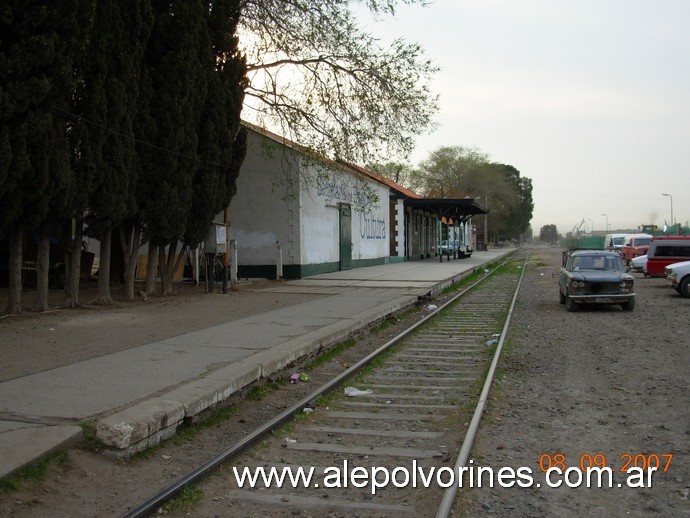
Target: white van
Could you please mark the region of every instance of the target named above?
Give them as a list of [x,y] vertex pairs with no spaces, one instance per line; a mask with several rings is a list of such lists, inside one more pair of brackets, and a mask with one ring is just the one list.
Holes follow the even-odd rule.
[[621,233],[615,233],[613,234],[607,234],[605,237],[604,246],[604,250],[610,251],[614,251],[620,253],[622,247],[624,243],[625,237],[629,234]]

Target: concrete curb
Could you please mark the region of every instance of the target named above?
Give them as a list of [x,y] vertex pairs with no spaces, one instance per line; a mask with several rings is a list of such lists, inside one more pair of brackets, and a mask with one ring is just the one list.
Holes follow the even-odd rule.
[[[29,465],[37,463],[60,449],[68,447],[78,442],[82,437],[82,428],[74,425],[46,425],[1,421],[0,425],[3,440],[0,444],[0,457],[2,461],[0,465],[0,478],[10,477]],[[22,444],[22,448],[16,448],[17,443]]]
[[350,318],[285,342],[276,347],[259,352],[243,360],[209,373],[204,377],[178,387],[168,393],[145,401],[99,420],[96,427],[97,437],[118,456],[127,456],[144,450],[172,437],[184,421],[223,401],[252,383],[282,370],[299,359],[316,353],[324,347],[332,346],[345,339],[354,332],[392,313],[416,303],[419,298],[411,295],[394,299],[386,305],[354,315]]

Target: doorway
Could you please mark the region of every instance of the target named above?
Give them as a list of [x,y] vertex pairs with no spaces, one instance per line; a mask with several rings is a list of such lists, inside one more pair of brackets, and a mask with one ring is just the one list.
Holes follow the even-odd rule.
[[351,205],[341,204],[339,206],[339,233],[340,237],[339,241],[340,263],[340,270],[348,270],[352,268],[352,239],[351,216]]

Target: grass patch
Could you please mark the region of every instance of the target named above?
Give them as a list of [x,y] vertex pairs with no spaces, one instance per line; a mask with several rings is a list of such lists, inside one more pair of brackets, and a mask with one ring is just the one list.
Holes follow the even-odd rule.
[[82,437],[81,444],[84,449],[97,453],[101,452],[104,448],[104,444],[97,436],[96,429],[94,423],[87,421],[82,421],[76,424],[82,429]]
[[481,268],[477,269],[467,276],[462,279],[458,282],[442,290],[442,294],[445,295],[451,294],[466,288],[470,285],[473,284],[486,275],[484,269],[491,271],[494,267],[495,269],[497,263],[492,263]]
[[191,424],[185,423],[178,428],[172,442],[177,445],[193,441],[196,436],[204,430],[218,425],[230,418],[236,415],[236,408],[233,406],[228,406],[215,409],[212,414],[195,424]]
[[187,486],[181,492],[162,506],[165,513],[183,513],[191,511],[201,500],[203,496],[203,492],[199,488]]
[[247,393],[247,397],[256,401],[260,401],[269,394],[278,390],[282,387],[286,385],[286,383],[284,379],[281,378],[276,380],[272,379],[269,379],[262,383],[254,385]]
[[13,477],[6,478],[0,479],[0,492],[6,493],[9,492],[14,491],[18,489],[18,481]]
[[305,370],[312,370],[332,360],[346,350],[356,345],[357,341],[352,338],[338,344],[332,348],[308,362],[305,366]]
[[67,449],[61,449],[37,462],[26,466],[13,476],[4,478],[0,480],[0,492],[9,492],[17,490],[23,482],[39,482],[45,480],[54,466],[63,467],[69,466],[71,462]]
[[419,311],[418,308],[411,308],[413,309],[408,309],[398,314],[392,314],[385,317],[381,323],[377,326],[374,327],[369,331],[373,334],[377,334],[390,328],[401,323],[405,319],[409,316]]
[[354,380],[361,380],[365,376],[375,370],[381,368],[388,358],[392,355],[397,353],[400,348],[400,344],[396,344],[379,355],[373,358],[366,366],[362,368],[356,376]]
[[350,382],[345,382],[347,383],[342,384],[336,389],[326,394],[321,395],[315,400],[314,405],[317,408],[325,408],[331,406],[339,395],[343,393],[345,386],[349,386]]
[[136,461],[147,460],[153,457],[162,449],[161,445],[154,445],[132,454],[130,458],[132,461]]

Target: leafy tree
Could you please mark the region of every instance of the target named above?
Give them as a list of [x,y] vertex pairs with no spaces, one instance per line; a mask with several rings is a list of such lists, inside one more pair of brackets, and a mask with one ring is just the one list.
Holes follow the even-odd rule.
[[[136,114],[140,77],[141,60],[152,22],[148,0],[128,0],[124,2],[97,2],[94,17],[94,30],[79,70],[82,80],[75,101],[75,111],[79,116],[74,122],[73,138],[78,149],[75,167],[80,174],[80,189],[74,201],[74,215],[78,220],[85,211],[89,234],[100,240],[100,260],[97,296],[94,303],[106,304],[111,302],[110,284],[112,232],[126,216],[134,212],[134,178],[136,151],[133,130],[133,121]],[[71,290],[72,305],[78,303],[77,297],[81,240],[77,243],[73,242]]]
[[557,229],[556,225],[552,224],[548,224],[550,225],[545,225],[541,227],[540,232],[539,239],[544,242],[553,243],[557,242],[560,236]]
[[[430,76],[438,69],[425,57],[421,46],[398,39],[385,49],[376,38],[361,30],[349,9],[350,1],[330,0],[311,2],[300,0],[244,0],[240,32],[247,51],[249,84],[246,91],[245,118],[262,126],[278,127],[276,131],[323,155],[356,163],[373,162],[380,156],[407,155],[413,148],[416,135],[428,129],[437,110],[437,97],[429,91]],[[398,0],[371,0],[365,3],[376,14],[393,14]],[[405,0],[407,4],[420,3],[424,0]]]
[[202,56],[207,76],[208,91],[201,114],[198,130],[198,150],[199,162],[194,175],[194,187],[189,217],[183,242],[193,248],[206,237],[209,226],[215,215],[229,204],[236,191],[236,182],[246,149],[246,131],[240,125],[240,116],[246,83],[246,63],[238,51],[238,38],[234,35],[240,14],[239,0],[214,1],[208,15],[209,46],[203,49]]
[[532,216],[532,187],[530,179],[521,177],[519,171],[512,166],[490,162],[488,155],[475,148],[467,148],[460,146],[446,146],[433,151],[428,158],[420,164],[418,176],[419,192],[427,196],[443,198],[461,198],[468,197],[478,199],[482,205],[490,210],[490,215],[481,221],[480,225],[488,224],[487,236],[492,236],[493,241],[518,238],[527,227]]
[[179,240],[194,247],[206,234],[213,216],[228,204],[235,191],[235,183],[246,147],[246,136],[240,129],[240,115],[246,83],[246,63],[237,50],[238,40],[234,34],[240,15],[240,2],[236,0],[219,0],[212,2],[177,2],[155,5],[156,22],[145,56],[147,75],[145,83],[146,96],[140,110],[140,152],[142,173],[139,184],[139,196],[142,219],[150,239],[147,291],[152,291],[155,274],[155,255],[158,248],[158,265],[164,295],[172,291],[172,279],[181,262],[184,248],[178,253]]
[[65,207],[73,179],[70,167],[70,149],[65,135],[66,115],[74,88],[73,59],[83,45],[84,34],[87,29],[91,2],[78,0],[65,1],[58,5],[30,0],[21,2],[7,2],[0,10],[0,84],[4,85],[0,113],[0,144],[3,150],[3,165],[5,179],[0,195],[3,206],[0,228],[11,226],[10,276],[8,313],[21,313],[21,267],[24,229],[40,229],[41,239],[38,276],[39,300],[36,309],[43,309],[47,306],[48,258],[50,228],[49,221],[59,218]]
[[505,240],[510,239],[519,239],[522,233],[526,231],[532,218],[534,205],[532,198],[532,183],[531,179],[520,176],[520,172],[513,166],[501,164],[492,164],[511,187],[513,192],[510,196],[511,203],[506,204],[506,211],[504,215],[504,223],[501,227],[497,239]]
[[[144,97],[137,126],[138,146],[142,174],[139,181],[139,204],[145,228],[153,246],[159,249],[159,267],[164,295],[172,292],[172,279],[176,266],[180,260],[177,254],[178,244],[186,228],[192,197],[193,180],[197,166],[197,128],[200,113],[206,98],[207,84],[201,57],[201,49],[207,41],[207,32],[204,1],[153,2],[155,20],[144,58],[147,75],[141,92]],[[154,257],[150,255],[148,261],[155,261]]]
[[421,172],[421,192],[430,197],[449,198],[478,197],[486,191],[486,182],[482,171],[488,163],[488,155],[475,148],[467,148],[459,146],[446,146],[433,151],[427,159],[420,163],[419,168]]

